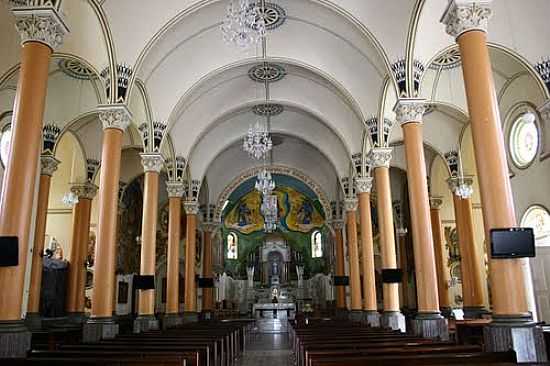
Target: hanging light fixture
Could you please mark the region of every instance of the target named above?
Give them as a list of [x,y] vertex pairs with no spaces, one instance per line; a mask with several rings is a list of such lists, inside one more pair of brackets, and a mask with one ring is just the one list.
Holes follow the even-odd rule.
[[272,148],[272,141],[267,128],[258,121],[254,126],[250,126],[247,134],[244,139],[243,144],[243,150],[249,154],[253,158],[257,160],[261,160],[266,158],[267,154]]
[[258,2],[254,0],[230,0],[224,20],[221,27],[223,38],[226,43],[234,45],[242,49],[246,49],[256,45],[259,41],[265,37],[266,33],[266,25],[265,20],[260,8],[263,2]]
[[257,180],[255,185],[255,189],[257,190],[265,196],[270,195],[275,188],[275,183],[272,178],[271,174],[268,170],[264,168],[264,169],[260,171],[257,175]]
[[70,191],[70,192],[65,193],[62,198],[62,201],[65,206],[73,208],[79,201],[79,199],[78,197],[74,192]]

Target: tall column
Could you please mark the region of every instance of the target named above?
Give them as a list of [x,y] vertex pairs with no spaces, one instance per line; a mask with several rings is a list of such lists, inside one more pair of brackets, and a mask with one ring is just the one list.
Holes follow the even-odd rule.
[[[397,260],[395,242],[393,213],[389,170],[392,148],[373,148],[370,153],[370,160],[374,169],[375,180],[377,195],[377,206],[383,270],[388,270],[397,269]],[[384,311],[381,321],[384,327],[405,332],[406,328],[405,319],[399,308],[399,283],[383,283],[383,289]]]
[[400,293],[403,312],[406,314],[411,308],[409,305],[409,290],[410,292],[409,283],[409,270],[407,248],[407,232],[408,232],[406,228],[401,227],[396,229],[399,251],[399,267],[401,268],[403,275],[401,287],[401,293]]
[[417,335],[425,337],[448,339],[448,329],[447,320],[441,316],[439,306],[437,279],[433,238],[431,224],[426,167],[423,143],[422,120],[425,109],[425,101],[417,99],[400,99],[394,109],[397,120],[401,125],[403,131],[407,169],[407,176],[409,193],[411,224],[415,265],[417,291],[418,313],[414,322],[413,330]]
[[[159,174],[164,163],[162,155],[157,153],[142,153],[141,155],[143,168],[145,173],[144,184],[144,192],[143,205],[141,258],[140,265],[140,276],[155,276],[156,262],[156,239],[158,215],[158,196]],[[134,322],[134,333],[139,333],[159,329],[159,325],[158,321],[155,317],[155,288],[151,289],[142,289],[138,291],[139,301],[138,316]]]
[[357,213],[357,199],[353,198],[348,198],[344,201],[346,216],[346,237],[348,246],[350,275],[351,303],[351,319],[359,322],[362,318],[362,303],[361,292],[360,271],[357,240],[357,221],[356,217]]
[[438,285],[438,295],[441,313],[446,317],[450,317],[452,309],[449,287],[451,277],[449,267],[449,254],[445,244],[442,228],[440,208],[443,202],[441,197],[430,197],[430,210],[434,247]]
[[185,191],[185,187],[183,183],[178,181],[168,181],[167,188],[169,200],[169,216],[168,239],[167,262],[167,286],[166,311],[163,320],[163,328],[169,328],[181,325],[182,319],[179,314],[179,259],[180,255],[179,251],[181,232],[181,216],[182,198]]
[[197,201],[186,201],[184,205],[185,205],[187,224],[185,254],[185,301],[184,307],[185,311],[184,316],[184,322],[193,322],[198,320],[197,307],[196,281],[195,279],[196,273],[195,269],[196,251],[196,240],[197,218],[199,211],[199,207]]
[[[212,257],[213,253],[212,242],[212,236],[218,226],[211,222],[202,224],[204,231],[203,263],[203,269],[202,278],[208,278],[213,279]],[[213,295],[213,288],[202,288],[202,311],[206,313],[210,313],[214,310]]]
[[[460,49],[468,108],[470,116],[475,156],[478,174],[486,237],[486,242],[490,243],[490,230],[494,228],[505,228],[517,226],[501,122],[498,103],[487,44],[487,25],[492,12],[490,7],[491,1],[455,0],[449,2],[441,21],[446,25],[446,31],[457,40]],[[523,259],[500,259],[490,261],[490,275],[493,315],[492,325],[485,330],[485,343],[489,350],[498,351],[513,348],[516,352],[519,362],[539,362],[546,359],[540,329],[534,326],[528,307],[522,264]]]
[[114,338],[118,333],[118,324],[112,319],[115,278],[116,240],[121,153],[123,133],[130,123],[131,115],[127,108],[123,105],[114,104],[99,107],[99,118],[103,125],[103,134],[99,194],[99,216],[96,248],[95,252],[92,303],[90,319],[84,324],[83,338],[84,342],[94,342],[103,339]]
[[32,252],[32,261],[31,274],[27,312],[25,320],[26,324],[31,330],[40,329],[42,324],[39,309],[43,267],[42,262],[46,229],[47,212],[48,206],[51,177],[56,170],[60,162],[52,155],[44,155],[40,156],[41,168],[38,196],[35,230],[34,244]]
[[73,220],[71,245],[69,255],[69,270],[67,280],[66,308],[70,321],[77,323],[84,323],[85,295],[86,270],[85,266],[88,248],[92,202],[97,192],[97,187],[90,182],[83,184],[78,184],[71,187],[71,191],[78,197],[78,202],[73,209]]
[[380,327],[380,315],[377,309],[377,302],[375,276],[374,249],[372,228],[371,207],[370,198],[373,182],[373,177],[356,178],[356,190],[358,194],[360,218],[361,232],[362,260],[361,262],[363,275],[363,304],[364,318],[369,325],[375,327]]
[[473,219],[473,213],[471,197],[459,197],[458,192],[459,186],[464,186],[469,187],[470,192],[473,181],[471,177],[460,178],[458,177],[451,177],[448,181],[450,189],[453,193],[453,200],[458,237],[461,256],[462,286],[464,318],[478,318],[487,313],[484,301],[483,276],[482,276],[484,269],[476,248]]
[[[336,258],[335,269],[335,276],[345,276],[344,252],[343,235],[342,231],[343,229],[343,220],[333,220],[332,224],[334,229],[335,235],[335,254]],[[338,311],[347,310],[345,290],[345,286],[336,286],[336,305]]]
[[0,206],[0,236],[17,238],[17,264],[0,268],[0,357],[24,357],[26,352],[30,347],[30,334],[27,330],[21,317],[25,276],[33,207],[38,160],[41,150],[42,125],[47,85],[50,57],[53,50],[60,46],[68,30],[57,10],[50,7],[24,7],[14,2],[9,2],[16,21],[15,25],[21,36],[21,61],[17,91],[15,98],[9,159],[4,176]]

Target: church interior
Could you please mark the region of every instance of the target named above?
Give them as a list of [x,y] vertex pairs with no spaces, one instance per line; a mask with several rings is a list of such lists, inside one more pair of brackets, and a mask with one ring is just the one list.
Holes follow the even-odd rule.
[[550,365],[550,196],[545,193],[550,177],[550,30],[550,1],[544,0],[0,0],[0,365],[184,365],[207,366],[290,365],[294,366],[415,365]]

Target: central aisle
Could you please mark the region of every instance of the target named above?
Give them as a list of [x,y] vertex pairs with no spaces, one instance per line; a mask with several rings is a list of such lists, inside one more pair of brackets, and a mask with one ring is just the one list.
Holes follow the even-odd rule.
[[290,351],[288,339],[288,333],[274,333],[270,334],[266,333],[258,333],[247,346],[242,360],[238,362],[238,366],[290,366]]

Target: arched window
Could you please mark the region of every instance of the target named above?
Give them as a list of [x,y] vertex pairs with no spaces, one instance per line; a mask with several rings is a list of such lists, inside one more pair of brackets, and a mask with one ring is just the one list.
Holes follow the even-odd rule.
[[320,258],[323,256],[322,239],[322,235],[320,231],[316,230],[312,233],[311,238],[311,248],[312,258]]
[[227,258],[230,259],[238,259],[238,238],[236,234],[234,233],[229,233],[227,236]]
[[534,205],[529,207],[523,216],[521,223],[521,227],[529,227],[533,228],[537,247],[538,246],[550,246],[550,213],[543,207],[539,205]]
[[3,130],[1,133],[0,140],[0,159],[4,168],[7,166],[8,158],[9,158],[10,146],[11,139],[12,133],[11,125],[7,125]]
[[531,112],[527,112],[518,117],[513,123],[510,131],[509,140],[509,147],[512,160],[515,165],[520,168],[525,168],[534,160],[538,152],[540,135],[535,121],[536,119],[535,114]]

